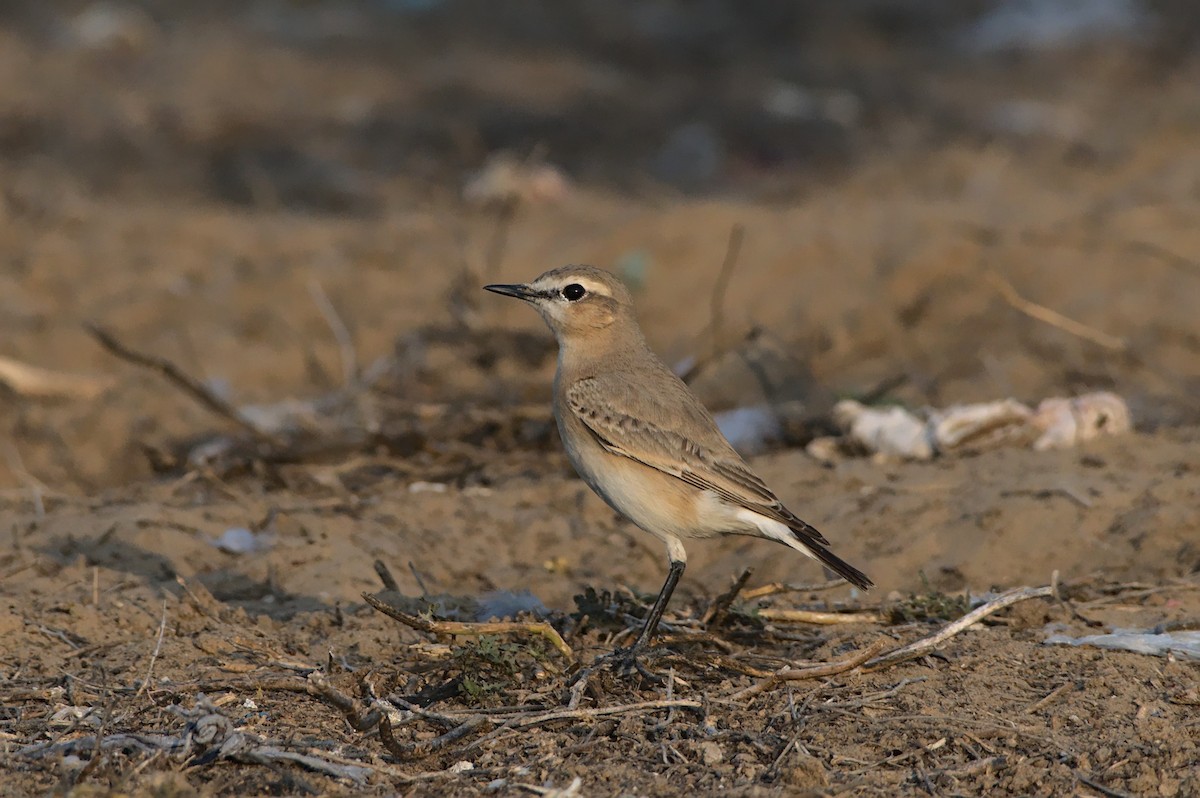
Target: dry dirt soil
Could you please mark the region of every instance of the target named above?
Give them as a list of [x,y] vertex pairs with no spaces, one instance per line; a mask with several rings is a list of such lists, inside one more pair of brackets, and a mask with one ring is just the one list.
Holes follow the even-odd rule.
[[[0,392],[0,786],[3,795],[497,794],[502,795],[1200,795],[1200,665],[1194,657],[1045,644],[1052,631],[1075,637],[1124,629],[1184,634],[1200,624],[1200,35],[1189,3],[1145,3],[1158,21],[1135,37],[1034,54],[967,52],[958,33],[986,6],[972,3],[734,4],[443,3],[5,3],[0,16],[0,357],[111,381],[99,396],[49,399],[11,388]],[[766,542],[737,538],[693,545],[662,647],[645,664],[663,683],[598,671],[571,686],[580,666],[624,640],[666,572],[659,545],[612,513],[569,470],[548,411],[554,345],[530,309],[477,290],[484,281],[517,282],[564,262],[592,262],[630,277],[649,341],[670,362],[702,358],[693,385],[714,410],[764,403],[806,410],[753,464],[778,495],[878,582],[869,594],[839,588],[754,592],[772,582],[821,584],[820,568]],[[1113,390],[1130,402],[1136,430],[1054,453],[1002,447],[917,463],[813,460],[804,450],[835,398],[876,390],[909,407]],[[574,651],[574,662],[529,633],[473,637],[416,632],[369,607],[362,595],[382,588],[375,561],[388,566],[410,610],[473,620],[469,599],[530,590]],[[256,441],[155,371],[112,356],[84,328],[99,323],[127,347],[168,361],[237,408],[309,401],[305,429]],[[571,182],[565,195],[504,211],[463,202],[463,181],[501,149],[558,164]],[[1054,583],[1058,593],[1014,604],[907,661],[862,669],[835,665],[930,636],[989,593]],[[726,290],[714,292],[733,226],[746,232]],[[1006,300],[992,274],[1029,300],[1116,342]],[[837,625],[785,623],[779,609],[834,613]],[[244,529],[257,550],[234,553],[216,545],[229,529]],[[717,599],[746,568],[754,573],[729,606]],[[832,665],[774,684],[767,673]],[[794,101],[787,113],[763,111],[766,96]]]

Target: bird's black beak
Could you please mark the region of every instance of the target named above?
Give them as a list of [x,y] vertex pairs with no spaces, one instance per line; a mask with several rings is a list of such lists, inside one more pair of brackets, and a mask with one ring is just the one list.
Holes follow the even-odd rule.
[[485,290],[499,294],[513,297],[528,301],[541,296],[538,292],[531,290],[528,286],[519,284],[494,284],[484,286]]

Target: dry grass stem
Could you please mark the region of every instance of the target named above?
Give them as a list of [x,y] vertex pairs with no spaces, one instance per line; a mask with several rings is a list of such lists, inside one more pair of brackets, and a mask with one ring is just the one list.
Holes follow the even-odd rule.
[[1029,599],[1053,596],[1054,589],[1050,586],[1036,588],[1026,587],[1018,588],[1008,591],[954,621],[947,624],[935,633],[912,643],[896,649],[867,663],[864,670],[875,670],[922,656],[932,651],[942,643],[998,611],[1012,605]]
[[759,610],[757,615],[764,620],[780,623],[801,623],[819,625],[831,625],[861,623],[880,623],[882,619],[876,612],[826,612],[795,609],[783,609],[765,608]]
[[162,614],[155,647],[151,655],[147,669],[146,675],[141,686],[138,689],[136,695],[140,696],[148,689],[151,682],[154,666],[159,656],[164,639],[167,620],[167,600],[163,599]]
[[707,625],[720,615],[727,611],[744,587],[746,583],[753,573],[753,569],[747,567],[728,590],[714,599],[705,612],[701,620],[701,625]]
[[360,372],[357,351],[353,336],[321,284],[316,278],[312,276],[308,283],[308,290],[319,311],[329,327],[338,347],[342,367],[344,384],[349,387],[357,380]]
[[748,600],[789,592],[813,592],[827,590],[847,585],[845,580],[837,579],[821,583],[804,584],[776,582],[743,591],[742,596]]
[[884,638],[878,638],[865,648],[842,660],[822,665],[793,669],[780,670],[770,675],[762,681],[755,684],[730,696],[730,700],[739,701],[746,699],[775,687],[782,683],[819,678],[840,674],[857,668],[886,648],[887,642]]
[[575,662],[573,650],[555,629],[545,622],[482,622],[474,623],[451,621],[439,621],[422,618],[399,610],[383,602],[369,594],[363,593],[363,598],[369,605],[386,615],[410,627],[429,634],[453,636],[475,636],[491,634],[507,634],[518,633],[543,637],[569,662]]
[[88,324],[84,327],[102,347],[118,358],[158,373],[205,408],[219,416],[230,421],[260,440],[275,445],[279,444],[274,437],[251,423],[234,407],[216,395],[199,381],[189,375],[176,365],[167,359],[134,351],[125,346],[109,331],[95,324]]
[[0,382],[20,396],[36,398],[65,398],[92,399],[104,392],[114,384],[114,379],[107,377],[97,377],[72,374],[50,370],[24,363],[9,357],[0,356]]
[[1127,351],[1129,345],[1124,340],[1069,318],[1051,309],[1021,297],[1013,285],[994,272],[988,271],[986,275],[988,279],[1006,301],[1017,310],[1033,318],[1114,351]]

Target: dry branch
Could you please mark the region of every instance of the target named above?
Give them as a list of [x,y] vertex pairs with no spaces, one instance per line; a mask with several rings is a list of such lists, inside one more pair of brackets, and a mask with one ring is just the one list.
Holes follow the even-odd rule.
[[98,325],[88,323],[84,327],[106,351],[123,360],[158,373],[209,411],[230,421],[260,440],[278,446],[276,439],[250,422],[234,407],[216,395],[208,388],[167,359],[131,350],[117,339],[112,333]]
[[456,727],[436,738],[409,743],[401,743],[394,738],[391,721],[384,713],[379,720],[379,737],[389,752],[398,757],[425,756],[461,739],[478,728],[490,722],[486,716],[480,715],[471,716]]
[[396,592],[401,592],[398,583],[388,567],[382,560],[376,559],[373,563],[373,567],[381,581],[385,590]]
[[743,591],[742,595],[746,600],[764,597],[786,592],[813,592],[826,590],[847,585],[846,581],[841,578],[820,583],[807,584],[785,583],[772,583],[748,590]]
[[437,635],[458,636],[474,636],[490,634],[503,634],[520,633],[541,636],[551,643],[568,662],[575,662],[574,652],[555,629],[545,622],[482,622],[474,623],[432,620],[409,614],[395,608],[367,593],[362,593],[364,600],[375,609],[392,618],[419,631]]
[[139,696],[148,689],[152,678],[154,666],[159,656],[164,639],[167,622],[167,600],[163,599],[162,615],[160,625],[158,632],[156,644],[150,658],[145,679],[135,695]]
[[623,714],[646,711],[681,708],[702,711],[704,706],[700,701],[684,699],[663,699],[606,707],[599,707],[587,709],[569,709],[555,710],[531,715],[514,717],[506,724],[506,728],[517,729],[528,728],[559,720],[574,720],[587,719],[617,714]]
[[105,735],[103,728],[96,735],[29,746],[15,752],[18,756],[38,759],[71,755],[91,754],[91,763],[98,763],[105,752],[116,751],[143,753],[152,755],[160,753],[189,758],[192,765],[200,765],[222,760],[261,765],[296,764],[318,773],[359,783],[366,781],[375,771],[373,767],[357,764],[341,764],[314,753],[303,753],[287,749],[290,743],[272,741],[239,729],[209,702],[200,701],[194,709],[175,712],[188,722],[179,735],[152,733],[125,733]]
[[685,382],[690,382],[710,363],[718,359],[723,351],[721,345],[723,322],[724,301],[730,280],[737,265],[745,230],[743,224],[735,223],[731,229],[723,262],[714,285],[710,301],[710,321],[699,337],[709,339],[708,355],[698,358],[680,377]]
[[1128,348],[1126,341],[1067,317],[1051,309],[1026,299],[1020,295],[1013,285],[993,271],[987,271],[986,277],[1009,304],[1019,311],[1031,317],[1111,350],[1125,352]]
[[731,227],[724,260],[713,289],[710,304],[710,333],[712,341],[712,349],[714,356],[720,344],[723,330],[725,296],[734,271],[738,263],[741,247],[746,233],[743,224],[737,223]]
[[27,364],[8,357],[0,356],[0,382],[18,395],[37,398],[69,398],[92,399],[111,387],[114,381],[108,377],[96,377],[58,372]]
[[352,333],[344,322],[316,276],[309,279],[308,287],[310,295],[327,324],[338,346],[342,367],[344,384],[350,386],[358,379],[360,371],[357,350]]
[[786,682],[820,678],[840,674],[861,666],[881,651],[887,644],[885,639],[879,637],[869,645],[846,659],[831,663],[809,667],[794,669],[783,669],[772,674],[762,681],[730,696],[730,700],[739,701],[753,696]]
[[720,615],[727,611],[742,590],[753,573],[753,569],[747,567],[735,581],[728,591],[716,597],[706,610],[701,620],[701,625],[707,625]]
[[865,664],[865,670],[875,670],[922,656],[930,652],[942,643],[998,611],[1012,605],[1029,599],[1053,596],[1054,589],[1050,586],[1036,588],[1026,587],[1013,589],[984,604],[956,620],[947,624],[935,633],[912,643],[893,650]]

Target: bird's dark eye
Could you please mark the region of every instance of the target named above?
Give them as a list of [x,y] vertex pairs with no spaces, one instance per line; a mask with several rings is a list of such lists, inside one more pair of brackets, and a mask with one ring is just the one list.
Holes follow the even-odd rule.
[[585,288],[579,284],[570,284],[562,289],[562,296],[569,301],[576,301],[582,298],[586,292]]

